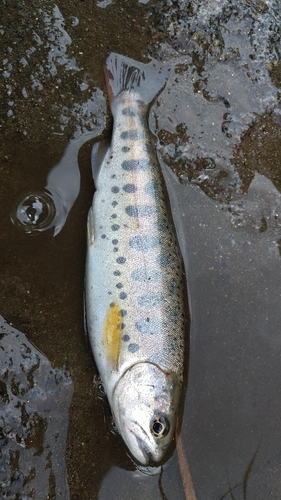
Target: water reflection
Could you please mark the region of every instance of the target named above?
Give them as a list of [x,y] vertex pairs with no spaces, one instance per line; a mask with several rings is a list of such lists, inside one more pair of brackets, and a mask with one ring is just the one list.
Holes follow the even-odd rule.
[[73,390],[73,386],[70,376],[62,370],[53,369],[47,358],[34,347],[21,332],[8,325],[0,315],[0,444],[1,448],[0,461],[0,484],[1,498],[58,498],[69,499],[65,459],[66,439],[68,412]]
[[24,197],[16,206],[11,215],[11,219],[14,224],[15,225],[23,229],[24,232],[28,233],[47,230],[46,229],[50,228],[55,216],[56,211],[54,203],[50,193],[42,191],[43,192],[35,192],[27,193]]
[[157,500],[165,500],[169,498],[176,498],[179,500],[196,500],[196,496],[193,485],[188,464],[182,444],[180,437],[177,443],[177,447],[172,457],[162,465],[157,467],[151,467],[135,466],[135,470],[131,471],[112,466],[104,478],[99,493],[98,500],[108,500],[114,497],[117,500],[125,498],[131,498],[138,499],[149,498]]
[[177,498],[177,500],[186,500],[182,485],[182,481],[176,459],[174,458],[164,472],[158,467],[157,473],[150,471],[144,472],[137,469],[133,471],[129,471],[118,467],[112,467],[104,478],[98,496],[98,500],[110,500],[114,497],[114,500],[130,499],[139,500],[146,498],[158,500],[165,500],[169,498]]
[[54,237],[62,230],[69,213],[78,196],[80,188],[80,174],[78,162],[78,153],[81,146],[94,134],[85,134],[79,138],[71,140],[65,151],[61,160],[50,172],[47,179],[47,184],[44,191],[26,194],[11,214],[11,219],[14,224],[23,229],[25,233],[42,232],[54,227]]
[[279,416],[281,411],[279,369],[281,352],[280,330],[279,326],[281,306],[280,283],[281,278],[280,257],[277,241],[280,236],[280,228],[276,226],[262,232],[255,226],[261,215],[267,218],[269,211],[275,211],[277,191],[273,184],[257,173],[248,193],[244,195],[244,206],[249,210],[242,226],[233,226],[227,210],[222,210],[220,205],[209,198],[195,185],[180,186],[167,167],[165,171],[182,250],[188,261],[188,280],[192,322],[191,329],[191,356],[189,376],[189,383],[181,434],[198,498],[259,499],[267,497],[270,491],[274,499],[280,497],[280,466],[278,446],[274,444],[280,440]]

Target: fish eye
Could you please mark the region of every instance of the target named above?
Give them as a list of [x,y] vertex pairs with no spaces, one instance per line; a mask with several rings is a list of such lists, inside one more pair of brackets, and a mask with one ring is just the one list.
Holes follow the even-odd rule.
[[150,428],[151,432],[155,437],[160,438],[161,438],[167,435],[170,429],[170,425],[169,421],[166,416],[161,415],[157,415],[151,422]]

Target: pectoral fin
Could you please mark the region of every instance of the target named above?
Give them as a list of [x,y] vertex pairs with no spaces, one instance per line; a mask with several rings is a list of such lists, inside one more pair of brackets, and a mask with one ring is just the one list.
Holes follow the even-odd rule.
[[97,142],[93,145],[91,155],[92,174],[95,184],[96,185],[97,185],[97,181],[101,167],[103,163],[103,161],[110,147],[110,140],[106,139],[99,142]]
[[88,245],[89,247],[93,245],[94,241],[94,222],[93,207],[90,207],[88,214],[87,225],[87,239]]

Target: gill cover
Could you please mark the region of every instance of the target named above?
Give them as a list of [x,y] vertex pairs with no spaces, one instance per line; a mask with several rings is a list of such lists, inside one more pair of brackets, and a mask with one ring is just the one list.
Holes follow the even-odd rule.
[[112,399],[112,408],[118,429],[128,448],[137,461],[144,465],[148,465],[152,462],[161,462],[174,436],[176,411],[179,403],[181,384],[175,374],[166,374],[157,366],[148,362],[141,362],[134,365],[126,371],[115,387]]

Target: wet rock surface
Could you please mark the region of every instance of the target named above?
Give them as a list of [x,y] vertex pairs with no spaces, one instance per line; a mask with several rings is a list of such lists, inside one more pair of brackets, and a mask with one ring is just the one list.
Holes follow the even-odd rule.
[[62,370],[54,369],[45,356],[41,353],[27,340],[26,336],[6,323],[4,319],[0,317],[0,466],[0,493],[2,499],[23,499],[27,498],[42,499],[69,498],[65,458],[67,428],[68,424],[68,413],[72,395],[73,387],[70,375]]

